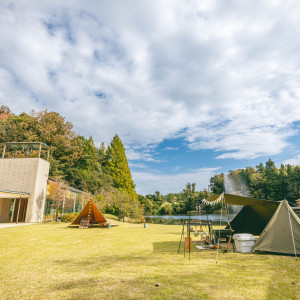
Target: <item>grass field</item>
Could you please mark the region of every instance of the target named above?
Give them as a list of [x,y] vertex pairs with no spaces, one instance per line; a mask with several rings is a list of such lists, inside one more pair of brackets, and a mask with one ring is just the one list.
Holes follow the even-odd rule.
[[[110,229],[102,228],[84,229],[68,228],[66,224],[43,224],[13,228],[0,229],[0,299],[157,299],[300,299],[300,261],[296,262],[294,257],[288,256],[228,253],[219,255],[218,265],[216,262],[216,252],[212,250],[206,251],[192,251],[190,260],[177,253],[182,226],[155,225],[151,223],[146,230],[142,224],[121,224]],[[162,284],[157,288],[156,283]]]

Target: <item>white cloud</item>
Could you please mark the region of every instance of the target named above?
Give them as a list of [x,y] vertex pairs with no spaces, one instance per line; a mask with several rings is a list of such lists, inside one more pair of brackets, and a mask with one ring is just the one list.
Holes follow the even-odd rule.
[[162,194],[166,194],[171,192],[175,193],[183,190],[188,182],[194,183],[195,181],[197,190],[201,190],[208,187],[209,179],[216,174],[216,173],[220,168],[202,168],[190,171],[173,174],[164,174],[153,171],[145,172],[132,172],[133,179],[136,185],[137,192],[144,195],[149,194],[153,194],[157,190],[161,192]]
[[137,163],[129,162],[129,167],[132,168],[146,169],[148,168],[145,164],[141,163]]
[[283,163],[285,165],[290,164],[288,165],[296,166],[300,166],[300,154],[294,158],[285,160]]
[[289,146],[287,139],[297,133],[293,128],[293,123],[300,120],[300,52],[300,23],[299,19],[300,7],[298,1],[258,1],[229,3],[222,1],[143,1],[108,1],[73,1],[2,1],[0,5],[0,54],[1,82],[0,103],[9,105],[13,111],[17,112],[48,108],[59,112],[74,124],[76,130],[87,136],[92,135],[97,143],[110,141],[116,132],[128,148],[129,159],[136,160],[155,161],[155,154],[144,150],[147,144],[157,144],[165,139],[180,136],[186,139],[191,149],[209,149],[225,152],[216,154],[216,158],[252,158],[280,153]]
[[154,158],[155,154],[155,151],[150,147],[144,148],[136,146],[126,147],[126,154],[127,158],[129,161],[133,161],[140,160],[150,162],[161,162],[161,160],[157,159]]
[[179,148],[177,147],[166,147],[163,149],[162,150],[172,151],[179,150]]

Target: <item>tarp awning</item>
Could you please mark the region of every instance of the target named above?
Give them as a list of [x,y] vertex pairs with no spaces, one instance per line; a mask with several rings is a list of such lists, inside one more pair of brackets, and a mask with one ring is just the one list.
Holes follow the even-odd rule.
[[234,205],[252,205],[250,206],[259,205],[269,205],[274,206],[275,203],[276,207],[277,207],[279,203],[275,201],[258,199],[230,194],[223,193],[220,195],[216,195],[206,199],[201,200],[206,204],[209,205],[215,205],[222,202],[227,204]]
[[[255,235],[259,235],[263,230],[273,215],[280,203],[276,201],[256,199],[252,198],[229,194],[223,193],[219,195],[202,200],[205,204],[212,205],[216,204],[221,203],[232,205],[239,205],[244,206],[241,210],[230,223],[230,228],[236,233],[251,233]],[[229,226],[226,227],[229,228]]]

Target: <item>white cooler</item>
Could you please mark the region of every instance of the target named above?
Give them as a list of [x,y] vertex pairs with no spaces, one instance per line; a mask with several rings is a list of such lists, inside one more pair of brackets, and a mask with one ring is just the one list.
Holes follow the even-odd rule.
[[243,253],[250,253],[256,241],[256,240],[252,234],[242,233],[240,234],[234,234],[233,237],[237,251]]

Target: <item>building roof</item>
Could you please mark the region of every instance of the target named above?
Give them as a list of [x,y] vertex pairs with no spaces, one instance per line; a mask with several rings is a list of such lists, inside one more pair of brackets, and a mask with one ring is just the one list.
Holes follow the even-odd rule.
[[6,198],[10,199],[19,198],[28,198],[30,197],[30,193],[21,192],[13,191],[4,190],[0,190],[0,198]]

